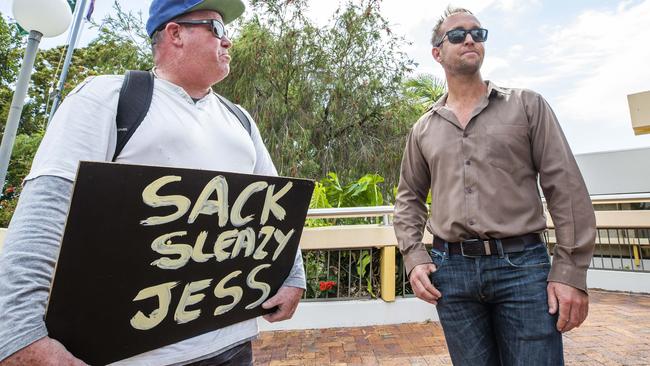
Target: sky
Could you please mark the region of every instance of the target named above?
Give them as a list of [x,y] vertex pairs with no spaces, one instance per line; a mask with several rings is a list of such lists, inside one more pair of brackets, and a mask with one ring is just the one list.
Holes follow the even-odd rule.
[[[404,36],[407,41],[402,47],[418,65],[415,73],[431,73],[444,80],[444,71],[431,57],[430,33],[434,24],[449,4],[470,9],[489,32],[481,75],[501,86],[536,90],[546,98],[554,110],[574,152],[580,153],[650,147],[650,135],[634,136],[626,95],[650,90],[650,4],[650,0],[460,0],[452,2],[429,0],[382,0],[381,12],[389,22],[393,31]],[[310,0],[309,16],[319,24],[325,25],[339,4],[340,0]],[[145,19],[150,1],[119,0],[126,10],[142,10]],[[96,0],[94,18],[98,20],[111,11],[113,0]],[[57,38],[43,39],[43,48],[66,43],[67,34]],[[0,13],[11,16],[11,0],[0,0]],[[95,33],[86,26],[83,32],[82,44],[91,40]]]

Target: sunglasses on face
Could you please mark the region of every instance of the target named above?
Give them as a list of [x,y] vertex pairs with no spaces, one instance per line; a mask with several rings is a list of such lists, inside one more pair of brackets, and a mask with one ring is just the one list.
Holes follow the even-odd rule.
[[208,19],[206,20],[191,20],[173,21],[174,23],[182,25],[201,25],[206,24],[211,26],[211,29],[214,36],[219,39],[223,38],[224,36],[228,37],[228,34],[223,23],[216,19]]
[[437,45],[436,47],[440,47],[446,37],[450,43],[455,44],[462,43],[466,38],[467,34],[470,34],[474,42],[486,42],[488,34],[488,30],[483,28],[476,28],[468,30],[462,29],[454,29],[446,32],[442,39]]

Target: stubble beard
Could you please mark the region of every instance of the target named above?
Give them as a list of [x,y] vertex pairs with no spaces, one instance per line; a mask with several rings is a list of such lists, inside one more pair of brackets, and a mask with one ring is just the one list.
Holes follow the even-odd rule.
[[461,60],[454,68],[454,73],[460,75],[472,75],[480,72],[482,64],[483,59],[476,61],[467,61]]

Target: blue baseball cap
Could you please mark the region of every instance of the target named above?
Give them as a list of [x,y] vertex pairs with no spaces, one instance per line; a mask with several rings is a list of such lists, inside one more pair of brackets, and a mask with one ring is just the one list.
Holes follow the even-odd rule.
[[146,25],[146,29],[149,37],[152,37],[153,33],[160,27],[172,19],[189,12],[200,10],[210,10],[217,11],[222,17],[224,24],[228,24],[240,16],[245,11],[245,6],[241,0],[153,0],[149,10],[149,18]]

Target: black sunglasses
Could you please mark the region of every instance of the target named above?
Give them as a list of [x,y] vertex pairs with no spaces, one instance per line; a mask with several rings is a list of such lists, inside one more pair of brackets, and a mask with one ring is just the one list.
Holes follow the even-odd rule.
[[468,30],[462,29],[455,29],[448,31],[442,39],[435,47],[440,47],[444,41],[446,36],[450,43],[455,44],[462,43],[465,39],[467,34],[470,34],[474,42],[486,42],[488,34],[488,30],[483,28],[476,28]]
[[207,19],[205,20],[187,20],[171,21],[177,24],[186,25],[198,25],[207,24],[211,26],[211,29],[215,37],[220,39],[226,35],[227,38],[228,34],[223,23],[216,19]]

